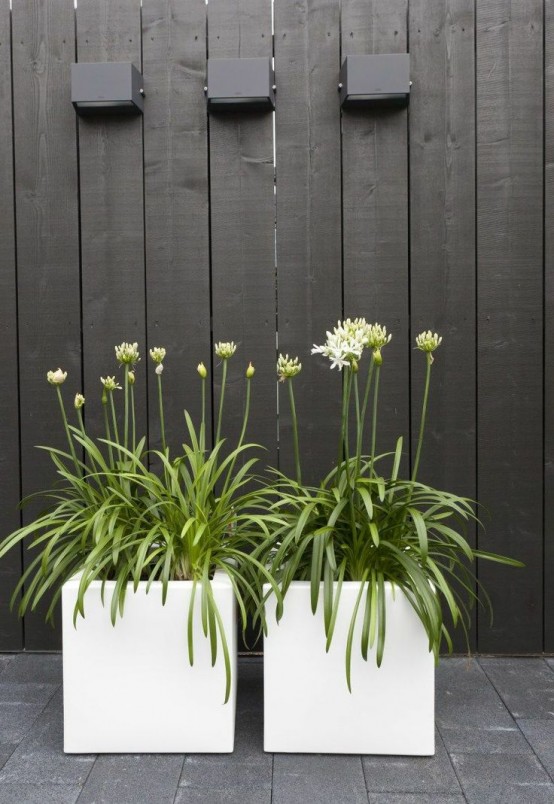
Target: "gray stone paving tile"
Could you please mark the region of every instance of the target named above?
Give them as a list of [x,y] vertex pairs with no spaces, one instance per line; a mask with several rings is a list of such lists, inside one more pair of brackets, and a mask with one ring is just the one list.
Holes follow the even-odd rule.
[[83,785],[96,758],[89,755],[64,755],[63,750],[63,724],[61,696],[61,690],[59,690],[35,722],[32,729],[22,741],[0,771],[0,783],[12,783],[68,785]]
[[554,719],[519,719],[518,724],[532,748],[549,774],[554,780]]
[[529,749],[528,745],[506,707],[476,660],[469,660],[465,658],[453,658],[442,661],[437,671],[436,680],[436,721],[445,744],[448,751],[466,753],[526,753]]
[[210,754],[204,755],[193,754],[185,756],[179,786],[191,791],[193,798],[198,790],[212,790],[220,793],[227,790],[237,792],[242,791],[247,795],[249,791],[269,800],[271,792],[272,768],[273,761],[272,756],[268,754],[255,761],[242,761],[233,754]]
[[385,793],[369,794],[369,804],[465,804],[465,798],[461,793],[457,795],[439,794],[435,795],[402,793],[401,794],[393,793]]
[[0,682],[8,681],[62,684],[62,653],[51,654],[47,653],[21,653],[9,658],[12,659],[0,677]]
[[151,755],[103,755],[98,757],[82,790],[78,804],[138,804],[138,802],[150,802],[154,804],[173,804],[184,757],[177,755]]
[[0,680],[0,703],[15,703],[40,704],[44,707],[52,697],[60,685],[42,683],[26,682],[15,682]]
[[14,660],[15,659],[15,655],[2,654],[4,655],[0,655],[0,678],[6,671]]
[[446,794],[461,793],[460,786],[446,750],[438,733],[436,739],[436,753],[434,757],[371,756],[362,756],[362,762],[366,786],[370,794],[375,792],[400,793],[419,793]]
[[0,801],[3,804],[75,804],[81,791],[81,786],[73,786],[46,784],[2,784],[0,786]]
[[554,800],[554,785],[534,755],[466,754],[453,754],[451,757],[462,785],[463,790],[469,804],[532,804],[551,804]]
[[549,667],[554,671],[554,657],[546,657],[545,660]]
[[513,716],[517,718],[554,718],[554,675],[544,661],[540,658],[481,658],[479,662]]
[[4,703],[0,703],[0,746],[15,745],[23,739],[44,709],[44,704]]
[[211,788],[179,788],[174,804],[271,804],[271,789],[261,788],[256,787],[250,788],[242,786],[215,790]]
[[360,758],[355,756],[286,754],[275,754],[274,759],[272,804],[306,804],[313,801],[319,804],[367,804],[368,798]]

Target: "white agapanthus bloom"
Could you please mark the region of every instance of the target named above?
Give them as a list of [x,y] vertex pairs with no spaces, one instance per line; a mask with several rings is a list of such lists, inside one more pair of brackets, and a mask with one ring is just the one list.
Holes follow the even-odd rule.
[[118,346],[115,346],[115,350],[116,358],[120,365],[134,365],[140,361],[140,359],[137,342],[131,343],[124,342]]
[[166,349],[162,347],[155,347],[151,349],[150,348],[149,352],[152,359],[156,364],[161,364],[166,356]]
[[429,331],[423,332],[416,337],[416,347],[421,350],[428,353],[435,351],[442,342],[442,337],[436,333],[432,333],[429,329]]
[[352,320],[348,319],[344,322],[338,321],[332,332],[326,331],[327,338],[325,344],[319,346],[315,345],[311,351],[312,354],[321,354],[330,359],[332,368],[337,367],[340,371],[344,367],[350,367],[360,359],[367,340],[368,335],[366,327],[361,324],[362,319]]
[[279,354],[277,365],[277,372],[280,382],[284,382],[289,378],[293,377],[300,373],[302,366],[298,357],[290,358],[288,354],[285,355]]
[[77,393],[75,396],[74,402],[74,406],[76,410],[80,409],[84,406],[85,402],[85,398],[81,393]]
[[47,379],[50,384],[55,385],[60,385],[64,383],[67,377],[67,372],[62,371],[60,367],[55,371],[47,371]]
[[121,387],[116,380],[115,376],[109,376],[105,378],[101,377],[100,380],[106,391],[121,390]]
[[228,359],[233,356],[236,351],[237,347],[234,342],[218,342],[214,347],[214,349],[216,356],[222,359]]
[[380,349],[391,341],[392,335],[387,335],[386,326],[382,326],[377,323],[368,326],[368,347],[375,349]]

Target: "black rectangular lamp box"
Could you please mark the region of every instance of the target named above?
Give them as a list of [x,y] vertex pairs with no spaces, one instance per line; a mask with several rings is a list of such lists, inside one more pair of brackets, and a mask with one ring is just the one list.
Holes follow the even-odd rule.
[[220,59],[208,59],[206,94],[209,111],[265,110],[272,111],[275,107],[275,95],[274,74],[271,58],[224,58]]
[[341,106],[345,108],[365,107],[379,105],[406,105],[409,99],[410,89],[410,66],[409,53],[401,54],[380,54],[347,56],[344,60],[341,71],[339,88],[340,94]]
[[76,112],[81,115],[88,116],[99,114],[142,114],[144,105],[143,79],[141,74],[131,62],[100,62],[98,63],[72,63],[71,68],[71,99]]

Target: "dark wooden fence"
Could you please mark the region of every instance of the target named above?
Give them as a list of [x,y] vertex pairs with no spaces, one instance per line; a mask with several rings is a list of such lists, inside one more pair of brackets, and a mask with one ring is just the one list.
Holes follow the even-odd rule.
[[[211,355],[214,340],[235,339],[241,349],[231,366],[230,404],[238,427],[247,360],[256,364],[251,438],[269,446],[268,460],[290,469],[290,425],[286,398],[279,397],[275,373],[276,349],[301,356],[304,367],[296,385],[306,472],[312,479],[331,464],[335,451],[338,378],[308,353],[338,317],[361,315],[386,324],[395,337],[386,351],[381,422],[383,448],[401,433],[413,444],[419,412],[423,359],[412,347],[415,334],[430,327],[445,336],[437,358],[423,479],[481,500],[488,510],[486,532],[477,535],[480,547],[519,556],[527,566],[520,572],[482,565],[478,576],[490,591],[496,612],[494,627],[479,612],[473,632],[474,647],[481,652],[528,653],[554,650],[554,195],[554,0],[275,0],[274,21],[268,0],[142,0],[62,0],[0,1],[0,324],[3,335],[0,353],[1,534],[19,525],[17,500],[52,481],[48,458],[34,446],[61,437],[54,395],[44,375],[59,364],[70,373],[64,391],[86,393],[88,424],[95,426],[99,409],[99,375],[114,372],[113,345],[124,340],[167,347],[168,427],[173,444],[183,436],[183,406],[198,414],[196,364],[202,359],[218,377]],[[269,56],[274,53],[278,91],[274,129],[272,114],[207,116],[203,92],[207,56]],[[337,90],[339,67],[346,54],[408,51],[411,55],[413,89],[409,110],[340,112]],[[145,117],[77,120],[70,102],[70,64],[75,61],[131,61],[144,72]],[[44,625],[40,612],[21,622],[6,609],[9,594],[27,559],[25,551],[2,561],[0,592],[0,650],[58,648],[60,634]],[[145,358],[136,379],[140,424],[158,438],[155,386]],[[218,404],[217,378],[211,402]]]

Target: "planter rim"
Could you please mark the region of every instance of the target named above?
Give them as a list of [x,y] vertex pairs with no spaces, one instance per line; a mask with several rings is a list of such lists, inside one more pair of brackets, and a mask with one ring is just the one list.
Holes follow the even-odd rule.
[[[226,572],[218,568],[211,580],[212,587],[217,588],[224,588],[231,587],[231,582]],[[168,589],[192,589],[193,581],[189,580],[172,580],[168,582]],[[103,582],[99,580],[93,580],[87,588],[87,591],[91,589],[100,589],[104,582],[105,589],[112,589],[116,585],[116,580],[107,580]],[[62,584],[69,588],[78,586],[83,572],[79,571]],[[148,594],[154,590],[161,589],[163,585],[163,581],[158,580],[151,582]],[[149,582],[145,580],[141,580],[138,585],[137,590],[145,589]],[[133,581],[128,581],[127,586],[133,586]]]

